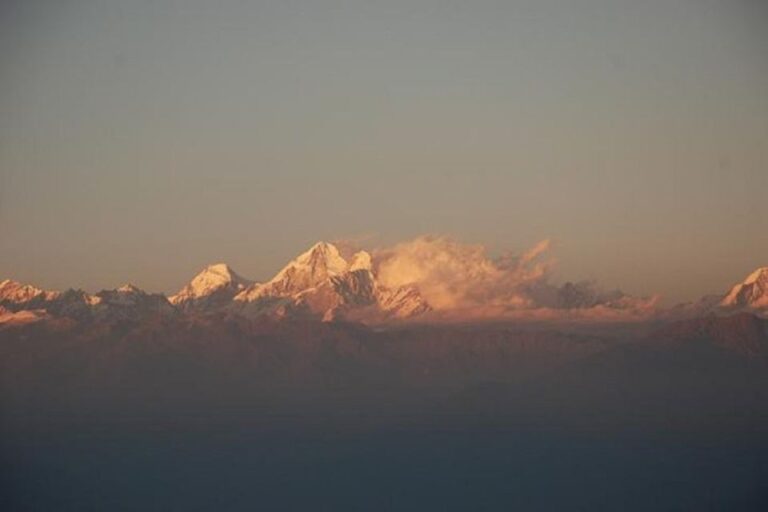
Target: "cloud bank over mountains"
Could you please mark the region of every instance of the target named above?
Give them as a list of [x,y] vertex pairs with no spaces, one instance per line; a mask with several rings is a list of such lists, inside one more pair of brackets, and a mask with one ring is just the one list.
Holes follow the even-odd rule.
[[545,241],[518,257],[510,256],[497,260],[489,259],[483,246],[461,244],[446,237],[422,237],[376,253],[377,271],[379,282],[388,287],[397,287],[407,285],[415,286],[434,309],[439,310],[462,309],[497,305],[515,308],[529,308],[536,305],[534,300],[526,293],[526,289],[533,287],[547,278],[551,262],[540,260],[539,256],[547,251],[550,242]]
[[91,295],[79,290],[61,292],[47,291],[9,280],[0,282],[1,323],[30,322],[36,319],[65,318],[77,320],[134,320],[153,315],[219,315],[250,318],[308,318],[326,321],[344,320],[373,324],[412,322],[435,322],[509,320],[532,321],[638,321],[656,317],[693,316],[713,311],[724,312],[745,310],[764,314],[768,301],[768,269],[759,269],[729,293],[668,310],[660,310],[657,297],[634,297],[617,290],[604,290],[590,281],[555,283],[551,276],[555,263],[551,255],[548,239],[521,253],[508,253],[496,258],[490,257],[483,246],[464,244],[447,237],[426,236],[373,251],[354,251],[325,242],[319,242],[287,264],[271,280],[260,282],[245,278],[223,263],[208,265],[175,295],[150,294],[129,285]]
[[656,297],[644,298],[631,297],[617,290],[608,292],[601,291],[596,284],[586,281],[556,285],[551,283],[551,275],[556,262],[549,254],[551,243],[546,239],[520,254],[508,253],[492,259],[483,246],[463,244],[446,237],[421,237],[375,253],[378,280],[385,286],[394,287],[408,285],[416,288],[437,314],[432,315],[436,318],[476,319],[500,317],[543,319],[560,317],[575,318],[615,319],[649,315],[656,304]]

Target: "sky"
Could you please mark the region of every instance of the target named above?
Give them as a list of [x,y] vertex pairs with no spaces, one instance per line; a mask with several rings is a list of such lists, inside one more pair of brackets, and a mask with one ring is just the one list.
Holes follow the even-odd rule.
[[78,287],[92,292],[130,282],[151,291],[174,292],[206,264],[224,261],[249,278],[265,279],[317,240],[350,240],[367,247],[381,247],[424,234],[448,235],[467,243],[486,245],[490,254],[525,250],[548,238],[558,262],[553,280],[588,279],[638,295],[660,293],[669,304],[723,291],[768,260],[768,5],[758,0],[408,1],[205,1],[31,0],[0,3],[0,275],[52,289]]

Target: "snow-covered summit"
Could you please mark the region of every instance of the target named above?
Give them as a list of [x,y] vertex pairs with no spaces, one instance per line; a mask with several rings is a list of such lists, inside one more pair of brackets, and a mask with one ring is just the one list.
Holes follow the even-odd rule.
[[254,284],[235,297],[235,301],[241,304],[240,313],[258,315],[275,310],[284,310],[313,315],[325,319],[336,319],[350,316],[359,319],[369,316],[373,318],[405,318],[431,310],[415,288],[403,289],[392,289],[380,286],[374,271],[373,259],[370,253],[362,250],[354,254],[347,261],[336,246],[327,242],[318,242],[285,266],[269,281],[262,285]]
[[719,306],[727,308],[744,307],[754,309],[759,309],[768,308],[768,267],[761,267],[753,272],[742,282],[734,286],[730,291],[721,301]]
[[170,302],[176,305],[183,304],[224,292],[228,292],[233,296],[252,284],[252,281],[244,278],[238,274],[225,263],[218,263],[207,266],[199,273],[175,295],[169,298]]
[[145,293],[145,292],[131,283],[127,283],[113,290],[121,294],[134,295],[141,294]]
[[351,261],[349,265],[349,271],[352,272],[360,270],[365,270],[372,271],[372,260],[371,256],[368,252],[364,251],[360,251],[353,255]]
[[35,299],[47,300],[56,296],[58,292],[47,291],[28,284],[23,284],[13,280],[7,279],[0,282],[0,301],[5,302],[22,303],[31,301]]
[[311,281],[321,281],[333,276],[339,275],[347,271],[349,266],[347,261],[342,257],[337,247],[330,243],[321,241],[312,246],[309,250],[301,254],[282,269],[268,284],[280,282],[293,277],[300,277],[305,278]]
[[305,252],[301,254],[289,263],[282,269],[269,281],[262,285],[252,285],[237,296],[238,300],[250,302],[265,297],[283,297],[295,295],[323,284],[331,278],[339,276],[349,271],[349,264],[341,255],[337,247],[331,243],[323,242],[318,242]]

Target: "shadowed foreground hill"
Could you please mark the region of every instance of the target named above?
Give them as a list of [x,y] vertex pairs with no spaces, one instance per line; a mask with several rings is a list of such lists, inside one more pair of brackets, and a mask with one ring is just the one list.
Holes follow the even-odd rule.
[[3,404],[8,421],[33,421],[37,417],[66,422],[130,417],[134,421],[174,420],[180,415],[193,414],[197,421],[258,420],[310,416],[314,422],[332,422],[362,416],[373,422],[404,421],[428,422],[445,414],[459,422],[576,425],[586,428],[633,424],[663,428],[675,425],[703,428],[732,425],[755,429],[762,426],[768,388],[766,320],[745,314],[731,317],[712,317],[675,323],[653,330],[646,325],[607,327],[484,324],[456,326],[423,326],[378,330],[359,325],[341,323],[256,321],[215,316],[188,318],[160,316],[141,322],[122,321],[98,324],[33,324],[0,331],[0,356]]
[[222,316],[190,317],[159,315],[139,322],[124,317],[101,323],[37,322],[0,330],[0,406],[2,410],[0,496],[6,510],[511,510],[765,510],[768,490],[762,477],[768,464],[768,369],[766,365],[766,321],[747,315],[725,318],[714,317],[663,326],[559,326],[494,324],[411,327],[381,330],[345,323],[256,321]]

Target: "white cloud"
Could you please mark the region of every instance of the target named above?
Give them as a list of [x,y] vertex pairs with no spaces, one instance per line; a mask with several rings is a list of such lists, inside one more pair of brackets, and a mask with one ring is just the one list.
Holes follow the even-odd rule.
[[602,292],[591,282],[567,283],[561,287],[548,282],[555,260],[548,256],[550,240],[544,240],[518,255],[508,254],[496,259],[490,258],[483,246],[462,244],[447,237],[432,237],[426,236],[375,252],[374,265],[379,284],[388,287],[415,286],[438,315],[450,314],[469,318],[486,317],[516,317],[525,316],[547,318],[555,316],[612,318],[627,314],[645,315],[655,306],[655,298],[633,298],[618,291]]

